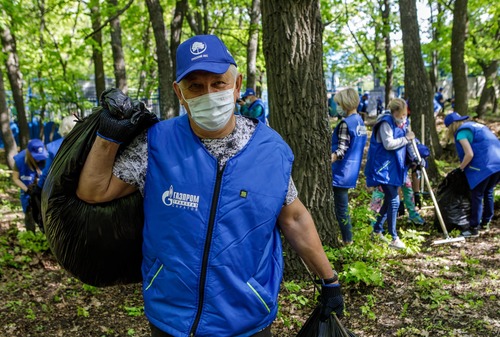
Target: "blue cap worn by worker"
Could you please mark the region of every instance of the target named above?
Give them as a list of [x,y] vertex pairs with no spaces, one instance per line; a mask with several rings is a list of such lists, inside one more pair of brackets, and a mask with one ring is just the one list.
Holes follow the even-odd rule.
[[235,61],[228,49],[220,39],[214,35],[197,35],[185,41],[177,47],[176,60],[176,82],[180,82],[187,75],[192,72],[201,70],[217,74],[222,74],[226,72],[231,64],[237,66]]
[[48,153],[46,149],[42,140],[38,139],[33,139],[28,142],[28,144],[27,148],[30,153],[36,162],[39,162],[47,159],[48,157]]
[[251,95],[254,96],[256,95],[254,89],[250,88],[247,88],[245,92],[242,96],[242,99],[244,99],[249,96]]
[[444,123],[446,127],[448,127],[454,122],[469,119],[469,116],[462,116],[456,112],[453,112],[445,116]]

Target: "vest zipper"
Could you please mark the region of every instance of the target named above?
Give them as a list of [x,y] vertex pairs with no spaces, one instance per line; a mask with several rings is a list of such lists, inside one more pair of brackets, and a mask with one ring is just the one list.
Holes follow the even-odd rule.
[[219,170],[219,164],[217,160],[217,168],[218,172],[216,178],[216,182],[211,207],[206,240],[205,242],[200,280],[199,293],[199,301],[196,316],[189,335],[190,337],[194,337],[197,328],[200,320],[202,311],[204,298],[207,268],[210,248],[213,234],[213,230],[218,203],[219,194],[220,194],[222,176],[225,168],[225,166]]

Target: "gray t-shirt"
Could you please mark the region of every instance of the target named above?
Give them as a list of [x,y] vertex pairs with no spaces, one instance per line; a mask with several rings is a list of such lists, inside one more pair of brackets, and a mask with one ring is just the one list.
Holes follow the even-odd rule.
[[[115,161],[113,169],[113,173],[116,177],[125,182],[138,188],[143,195],[148,161],[147,136],[146,131],[136,137],[123,151],[119,153]],[[218,159],[219,165],[219,169],[223,168],[227,161],[242,149],[248,142],[256,128],[257,122],[241,116],[236,116],[236,124],[235,128],[230,134],[223,138],[213,139],[200,139],[209,152]],[[292,178],[290,178],[285,204],[289,205],[296,199],[298,194]]]

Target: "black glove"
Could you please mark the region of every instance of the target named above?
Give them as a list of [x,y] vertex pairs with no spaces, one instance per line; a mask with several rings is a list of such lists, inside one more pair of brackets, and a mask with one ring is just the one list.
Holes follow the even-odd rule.
[[420,193],[414,193],[415,206],[419,208],[420,210],[422,206],[421,196]]
[[41,195],[41,190],[42,190],[38,185],[37,183],[33,183],[27,186],[27,188],[26,195],[27,193],[30,197],[36,195]]
[[340,284],[328,284],[322,285],[321,296],[321,301],[320,320],[325,321],[329,318],[331,313],[334,311],[339,318],[343,316],[344,304],[343,296],[342,296]]
[[130,141],[143,130],[158,122],[158,118],[154,114],[150,112],[142,102],[138,101],[132,101],[118,89],[108,89],[101,96],[101,104],[103,108],[101,111],[98,135],[102,138],[119,144]]
[[404,216],[405,214],[405,206],[403,201],[401,199],[400,204],[398,210],[398,216]]

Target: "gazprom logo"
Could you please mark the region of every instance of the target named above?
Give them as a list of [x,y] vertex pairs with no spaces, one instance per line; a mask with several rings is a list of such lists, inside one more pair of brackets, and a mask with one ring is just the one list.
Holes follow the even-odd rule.
[[367,135],[367,131],[366,126],[358,124],[356,128],[356,132],[357,136],[362,136]]
[[162,195],[162,201],[166,206],[180,208],[185,208],[196,211],[198,209],[199,201],[199,195],[194,195],[186,193],[178,192],[174,191],[172,184],[169,189],[165,191]]

